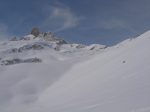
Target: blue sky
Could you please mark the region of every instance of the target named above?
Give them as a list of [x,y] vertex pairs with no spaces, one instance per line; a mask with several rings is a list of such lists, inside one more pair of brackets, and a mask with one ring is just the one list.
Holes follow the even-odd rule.
[[32,28],[32,27],[37,26],[43,31],[50,31],[55,32],[55,34],[65,39],[70,42],[84,43],[85,44],[96,43],[109,45],[113,45],[127,38],[135,37],[140,34],[150,29],[150,0],[0,0],[0,38],[7,38],[13,36],[20,36],[28,34]]

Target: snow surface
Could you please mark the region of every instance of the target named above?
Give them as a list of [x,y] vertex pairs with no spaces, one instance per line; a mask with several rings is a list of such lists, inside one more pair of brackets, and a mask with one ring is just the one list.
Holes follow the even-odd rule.
[[[150,112],[150,54],[149,50],[150,46],[150,31],[149,31],[134,39],[129,39],[115,46],[106,48],[101,46],[98,50],[97,47],[99,45],[94,45],[96,49],[93,49],[93,45],[89,46],[79,46],[75,44],[68,44],[59,46],[59,50],[54,49],[57,45],[45,41],[39,40],[20,41],[10,42],[0,42],[0,56],[1,60],[6,60],[15,58],[24,59],[32,58],[36,57],[41,59],[43,61],[40,63],[25,63],[10,65],[0,65],[0,112]],[[30,46],[37,43],[45,49],[31,49],[23,50],[20,54],[20,52],[11,53],[9,49],[15,48],[19,48],[26,45]]]

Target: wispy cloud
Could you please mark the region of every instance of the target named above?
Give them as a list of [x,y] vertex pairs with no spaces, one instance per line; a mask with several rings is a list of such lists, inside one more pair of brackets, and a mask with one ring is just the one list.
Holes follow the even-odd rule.
[[43,24],[44,27],[47,27],[53,30],[55,31],[53,32],[57,32],[61,31],[75,27],[79,25],[80,17],[79,17],[73,13],[69,7],[63,4],[59,3],[56,4],[58,5],[48,5],[47,8],[47,12],[45,13],[48,13],[46,17],[46,19]]

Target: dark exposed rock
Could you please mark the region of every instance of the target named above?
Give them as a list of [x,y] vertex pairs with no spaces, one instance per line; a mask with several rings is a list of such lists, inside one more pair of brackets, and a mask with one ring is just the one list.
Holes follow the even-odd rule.
[[42,60],[38,58],[35,57],[35,58],[24,59],[24,60],[16,58],[17,59],[13,59],[3,60],[1,61],[1,65],[11,65],[23,63],[38,63],[42,62]]
[[31,32],[31,34],[35,36],[36,38],[40,33],[40,32],[38,28],[34,27]]
[[29,58],[31,59],[27,59],[22,62],[27,63],[33,63],[31,62],[37,63],[42,62],[42,60],[38,58]]
[[38,44],[34,44],[32,45],[26,45],[22,47],[21,46],[18,50],[18,52],[21,52],[25,50],[31,50],[31,49],[35,50],[39,50],[44,49],[44,47]]
[[13,59],[11,60],[3,60],[1,63],[1,65],[10,65],[17,64],[22,62],[22,60],[18,59]]
[[40,50],[45,48],[41,45],[37,44],[34,44],[30,47],[35,50]]
[[85,47],[85,45],[80,44],[75,47],[78,49],[80,49]]
[[22,53],[23,51],[32,50],[40,50],[44,49],[44,45],[42,45],[35,43],[36,44],[29,45],[25,45],[19,48],[13,48],[8,50],[7,52],[12,53]]
[[58,45],[67,44],[67,42],[66,41],[61,39],[57,39],[56,42]]
[[126,61],[122,61],[122,63],[126,63]]
[[91,50],[96,49],[94,48],[96,47],[92,47],[92,48],[89,49]]
[[18,51],[18,49],[16,48],[14,48],[10,51],[13,53],[19,52]]
[[43,36],[44,40],[49,41],[57,42],[55,43],[59,45],[66,44],[68,43],[64,40],[56,37],[52,32],[47,32],[49,33],[44,33]]
[[51,32],[46,32],[48,33],[44,33],[43,36],[44,40],[49,41],[55,41],[56,40],[55,35]]

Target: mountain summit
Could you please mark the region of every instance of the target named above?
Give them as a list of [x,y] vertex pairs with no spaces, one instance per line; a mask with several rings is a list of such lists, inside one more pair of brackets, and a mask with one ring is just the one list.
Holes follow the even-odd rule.
[[[22,36],[24,37],[19,39],[24,40],[28,40],[37,39],[35,40],[39,39],[43,40],[42,39],[46,41],[49,41],[54,42],[58,44],[67,44],[67,42],[66,41],[62,39],[57,37],[58,36],[53,35],[55,34],[51,32],[44,32],[44,33],[39,30],[39,29],[35,27],[35,29],[34,27],[31,31],[31,34],[24,36]],[[16,42],[16,37],[15,39],[11,39],[11,40],[15,40]]]
[[31,34],[35,36],[35,37],[39,36],[40,32],[38,28],[34,27],[31,32]]

